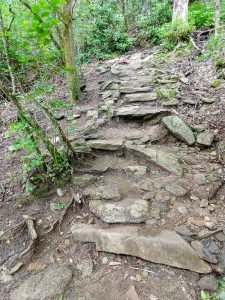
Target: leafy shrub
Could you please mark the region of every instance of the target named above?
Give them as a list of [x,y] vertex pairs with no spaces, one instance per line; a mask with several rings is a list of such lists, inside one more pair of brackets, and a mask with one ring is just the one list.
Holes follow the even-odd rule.
[[150,43],[156,44],[160,42],[161,41],[160,32],[160,27],[164,24],[170,22],[172,18],[172,1],[168,0],[161,2],[157,0],[152,0],[151,2],[149,14],[139,17],[141,18],[138,17],[136,24],[136,28],[135,30],[138,37],[139,42],[140,41],[144,39],[150,41],[152,42]]
[[[81,54],[82,60],[86,60],[94,57],[100,59],[104,59],[108,58],[111,54],[115,53],[122,54],[128,50],[132,44],[132,40],[127,35],[123,17],[111,7],[106,5],[101,6],[101,5],[96,4],[91,6],[88,14],[89,22],[85,32],[83,29],[80,34],[81,34],[81,41],[82,45]],[[84,23],[87,17],[86,15],[83,21],[82,19],[80,26],[83,28]]]
[[189,10],[189,21],[192,26],[194,26],[198,29],[214,26],[214,6],[212,2],[206,3],[202,1],[198,2],[195,2],[190,5]]

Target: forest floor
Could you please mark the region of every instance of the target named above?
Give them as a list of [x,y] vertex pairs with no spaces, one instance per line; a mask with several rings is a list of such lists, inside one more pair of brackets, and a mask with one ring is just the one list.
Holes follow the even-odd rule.
[[[7,102],[1,104],[0,159],[1,164],[0,181],[0,298],[15,300],[63,299],[68,300],[199,300],[201,288],[212,291],[217,289],[216,276],[225,274],[225,194],[224,185],[225,133],[225,80],[219,80],[213,61],[198,61],[195,50],[178,57],[175,52],[162,56],[157,55],[157,49],[136,49],[121,57],[106,62],[89,64],[83,72],[87,90],[73,111],[62,110],[60,122],[76,148],[83,156],[73,175],[72,182],[66,186],[57,186],[40,198],[32,196],[25,201],[16,175],[21,166],[19,156],[9,151],[12,140],[5,137],[9,123],[17,119],[16,114]],[[4,231],[27,219],[34,218],[34,225],[38,235],[33,252],[20,256],[30,243],[30,237],[25,223],[3,235]],[[55,86],[55,95],[68,99],[65,83],[54,77],[49,83]],[[51,225],[66,212],[60,225],[51,231]],[[48,130],[47,124],[43,121],[43,125]]]

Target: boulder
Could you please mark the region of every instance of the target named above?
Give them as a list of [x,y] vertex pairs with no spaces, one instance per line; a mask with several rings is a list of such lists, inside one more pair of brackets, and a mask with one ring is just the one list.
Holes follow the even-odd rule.
[[108,228],[103,228],[98,225],[78,224],[74,224],[71,230],[75,241],[88,242],[96,243],[96,250],[101,251],[119,254],[130,255],[155,263],[163,264],[192,271],[199,273],[211,273],[211,268],[207,263],[200,259],[196,253],[185,240],[176,233],[169,230],[164,230],[158,233],[156,232],[151,232],[151,227],[135,226],[116,226]]
[[188,145],[190,146],[194,144],[195,142],[195,138],[193,133],[191,129],[177,116],[173,115],[174,116],[168,116],[163,118],[162,121],[163,123],[170,132],[176,137],[180,140],[184,142]]
[[164,151],[151,147],[147,148],[143,148],[136,146],[131,145],[127,145],[126,148],[129,151],[133,153],[146,159],[146,160],[151,162],[157,165],[167,171],[173,173],[177,175],[181,175],[183,174],[183,170],[178,158],[177,155],[169,152]]
[[59,296],[63,294],[72,279],[72,271],[64,266],[59,267],[55,267],[49,268],[46,272],[37,274],[38,275],[33,275],[29,277],[17,288],[13,291],[10,297],[10,300],[53,300],[58,299]]
[[109,223],[140,223],[146,221],[149,217],[149,204],[147,201],[140,199],[125,199],[119,202],[113,202],[97,200],[93,200],[89,202],[89,207],[91,212],[93,213],[103,221]]

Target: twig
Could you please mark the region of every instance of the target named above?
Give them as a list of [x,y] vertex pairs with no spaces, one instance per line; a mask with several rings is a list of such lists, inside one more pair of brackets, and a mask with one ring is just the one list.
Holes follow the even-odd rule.
[[194,47],[195,48],[199,51],[202,52],[202,50],[197,46],[192,37],[190,37],[190,40]]
[[152,274],[157,274],[154,272],[149,270],[136,267],[130,267],[131,269],[138,270],[145,271]]
[[222,231],[223,231],[223,230],[225,227],[224,226],[220,228],[218,228],[218,229],[207,233],[200,237],[198,237],[198,240],[201,240],[209,237]]

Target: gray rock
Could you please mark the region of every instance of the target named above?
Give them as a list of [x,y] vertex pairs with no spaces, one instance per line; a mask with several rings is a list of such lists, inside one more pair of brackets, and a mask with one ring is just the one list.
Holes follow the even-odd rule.
[[189,270],[200,273],[211,273],[211,267],[197,256],[196,252],[191,248],[189,244],[182,239],[179,235],[172,231],[166,230],[159,233],[153,231],[152,233],[149,227],[144,228],[143,226],[116,226],[108,228],[103,228],[98,225],[74,224],[71,229],[75,241],[88,242],[95,243],[97,251],[102,251],[135,256],[151,262],[158,263]]
[[225,270],[225,250],[223,249],[219,257],[219,265],[224,272]]
[[129,103],[136,102],[145,102],[157,100],[157,96],[156,93],[138,93],[134,94],[126,95],[124,99],[126,103],[127,102]]
[[196,174],[194,177],[195,182],[199,185],[203,185],[207,183],[206,176],[203,174]]
[[179,234],[190,237],[194,235],[194,233],[185,225],[182,225],[175,227],[175,231]]
[[77,269],[81,272],[82,275],[81,275],[84,279],[84,277],[88,277],[92,275],[93,269],[93,263],[91,258],[88,258],[83,260],[77,265]]
[[217,227],[218,226],[214,223],[209,221],[210,222],[205,222],[205,226],[209,229],[211,230],[215,230]]
[[90,196],[92,200],[109,200],[118,201],[121,199],[121,195],[117,187],[115,186],[107,185],[105,186],[101,186],[90,192]]
[[165,213],[165,212],[169,212],[170,209],[168,203],[160,201],[156,201],[158,202],[154,202],[153,205],[154,208],[158,208],[160,212]]
[[135,87],[123,86],[120,88],[120,92],[126,94],[132,94],[136,93],[149,92],[152,90],[152,87]]
[[218,241],[225,242],[225,234],[222,232],[220,232],[216,234],[216,238]]
[[200,289],[203,290],[214,292],[218,289],[218,283],[216,279],[215,275],[208,275],[203,277],[198,281],[198,283],[197,284]]
[[10,300],[53,300],[58,299],[59,295],[63,294],[72,279],[72,271],[64,266],[59,267],[55,267],[49,268],[46,272],[37,274],[38,275],[33,275],[29,277],[17,288],[13,291],[10,297]]
[[140,105],[134,105],[132,106],[124,106],[117,109],[114,114],[115,117],[119,117],[136,118],[150,118],[163,113],[167,113],[171,112],[167,109],[163,108],[158,108]]
[[203,244],[203,248],[202,250],[204,254],[204,260],[205,260],[210,263],[215,264],[219,261],[218,260],[216,256],[209,251],[208,247],[205,247]]
[[151,162],[168,171],[177,175],[181,175],[183,174],[183,170],[178,158],[175,154],[150,147],[148,148],[142,148],[137,146],[127,145],[126,148],[129,151],[137,155],[145,158],[146,160]]
[[119,202],[115,202],[96,200],[90,201],[89,206],[92,213],[93,213],[103,221],[109,223],[140,223],[146,221],[149,217],[149,202],[141,199],[125,199]]
[[207,199],[208,201],[209,197],[209,191],[202,189],[195,191],[196,195],[201,199]]
[[214,138],[214,135],[212,131],[208,130],[207,130],[203,132],[199,134],[198,133],[197,139],[197,143],[204,146],[211,146]]
[[180,197],[185,196],[187,194],[187,190],[182,187],[179,185],[175,183],[171,184],[167,186],[165,186],[165,189],[169,192],[175,196]]
[[209,247],[205,245],[199,241],[193,241],[192,240],[191,245],[201,259],[203,259],[210,263],[216,264],[218,260],[217,260],[216,256],[211,253],[208,248]]
[[85,174],[86,175],[78,176],[74,176],[72,180],[74,186],[79,188],[83,188],[95,182],[96,182],[97,178],[97,177],[93,175]]
[[178,117],[174,115],[172,116],[164,117],[162,120],[163,123],[172,134],[176,137],[182,141],[183,141],[188,145],[190,146],[194,144],[195,142],[195,138],[193,133],[191,129]]
[[209,250],[212,254],[218,254],[220,253],[220,249],[218,245],[211,239],[208,239],[202,242],[203,246]]
[[200,203],[200,207],[203,208],[204,208],[208,207],[208,203],[209,204],[207,199],[202,199]]
[[107,150],[111,151],[120,150],[123,148],[123,140],[117,140],[110,139],[112,140],[92,140],[87,142],[87,146],[88,146],[93,149],[102,150]]
[[145,166],[128,166],[123,169],[127,172],[130,172],[134,174],[137,177],[141,177],[145,176],[147,171],[147,167]]

